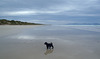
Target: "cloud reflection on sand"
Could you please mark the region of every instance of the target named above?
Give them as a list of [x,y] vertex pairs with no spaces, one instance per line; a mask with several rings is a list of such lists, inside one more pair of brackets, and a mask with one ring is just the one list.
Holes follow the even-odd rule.
[[13,36],[9,38],[15,39],[26,40],[39,40],[50,41],[54,41],[56,40],[60,41],[60,40],[67,43],[68,44],[74,44],[74,42],[70,40],[66,39],[64,39],[57,37],[45,36],[33,36],[23,35],[19,35],[17,36]]
[[36,37],[28,36],[19,36],[18,39],[34,39]]
[[10,38],[15,39],[26,40],[31,40],[36,38],[34,36],[22,35],[16,35],[18,36],[15,35],[7,38]]

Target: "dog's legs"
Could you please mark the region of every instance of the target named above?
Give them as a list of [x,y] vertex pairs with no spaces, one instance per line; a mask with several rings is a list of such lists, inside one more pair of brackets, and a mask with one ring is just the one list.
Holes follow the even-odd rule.
[[54,46],[52,44],[52,49],[54,49]]
[[47,50],[49,48],[47,45]]

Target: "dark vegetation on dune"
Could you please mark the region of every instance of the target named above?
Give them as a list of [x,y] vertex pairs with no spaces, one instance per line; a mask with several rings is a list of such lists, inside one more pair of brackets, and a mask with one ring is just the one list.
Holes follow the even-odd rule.
[[33,23],[25,22],[12,20],[2,19],[0,19],[0,25],[42,25],[44,24]]

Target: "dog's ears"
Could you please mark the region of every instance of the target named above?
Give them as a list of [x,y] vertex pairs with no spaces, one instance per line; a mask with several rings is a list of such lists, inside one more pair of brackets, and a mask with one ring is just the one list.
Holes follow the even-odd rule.
[[47,44],[47,42],[43,43],[46,44]]

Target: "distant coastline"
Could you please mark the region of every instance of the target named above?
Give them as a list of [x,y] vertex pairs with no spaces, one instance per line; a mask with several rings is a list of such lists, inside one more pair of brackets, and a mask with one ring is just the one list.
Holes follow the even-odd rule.
[[100,25],[100,23],[67,23],[69,24],[64,24],[67,25]]
[[25,22],[12,20],[2,19],[0,19],[0,25],[43,25],[45,24],[33,23]]

